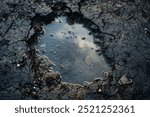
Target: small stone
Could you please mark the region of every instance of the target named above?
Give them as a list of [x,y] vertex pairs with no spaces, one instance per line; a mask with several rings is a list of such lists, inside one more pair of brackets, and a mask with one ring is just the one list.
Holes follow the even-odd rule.
[[71,31],[68,31],[69,34],[71,34]]
[[103,78],[99,77],[98,77],[94,79],[94,83],[95,82],[103,81]]
[[106,78],[106,79],[111,77],[112,76],[112,72],[110,71],[106,72],[103,72],[104,78]]
[[20,67],[20,64],[17,64],[17,67]]
[[32,93],[31,91],[31,95],[34,99],[35,98],[38,96],[36,92],[34,90]]
[[98,88],[99,90],[99,86],[96,82],[95,84],[91,84],[89,87],[91,92],[97,92]]
[[83,37],[80,39],[84,40],[87,38]]
[[85,81],[84,80],[83,85],[87,86],[93,83],[91,82]]
[[52,85],[59,84],[61,81],[61,77],[59,73],[51,72],[52,73],[48,73],[44,76],[46,80],[46,84],[48,85]]
[[144,33],[146,34],[148,32],[148,28],[144,28]]
[[101,93],[102,91],[102,89],[98,89],[98,92]]
[[101,48],[96,48],[95,51],[97,52],[101,52]]
[[43,48],[41,48],[41,52],[44,53],[47,51]]
[[70,39],[67,35],[66,39]]
[[94,5],[93,7],[92,5],[92,10],[95,12],[102,13],[103,12],[101,6],[99,5]]
[[73,36],[70,36],[70,38],[73,38]]
[[116,4],[116,6],[120,8],[121,7],[123,6],[120,4]]
[[129,79],[127,76],[127,74],[124,74],[120,79],[118,82],[120,85],[127,85],[132,83],[132,79]]
[[51,37],[55,36],[53,35],[55,34],[50,34]]

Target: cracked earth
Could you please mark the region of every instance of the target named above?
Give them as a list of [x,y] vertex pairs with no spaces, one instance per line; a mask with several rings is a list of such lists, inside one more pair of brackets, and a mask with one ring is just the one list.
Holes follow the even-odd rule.
[[[150,25],[150,4],[149,0],[52,0],[1,0],[0,9],[0,99],[75,99],[82,99],[80,100],[89,99],[94,99],[98,100],[103,99],[150,99]],[[82,84],[69,83],[62,80],[61,74],[53,69],[54,65],[48,56],[39,54],[39,51],[36,47],[38,41],[43,33],[43,26],[49,24],[57,17],[62,15],[68,17],[69,23],[81,23],[90,31],[94,38],[93,42],[100,47],[105,60],[110,67],[110,70],[104,73],[103,77],[93,78],[91,82],[86,81]]]

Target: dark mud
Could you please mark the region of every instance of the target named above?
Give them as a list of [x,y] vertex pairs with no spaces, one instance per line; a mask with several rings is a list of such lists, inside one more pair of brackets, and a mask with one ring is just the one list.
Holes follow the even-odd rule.
[[[2,0],[0,8],[0,48],[0,99],[150,99],[150,76],[149,72],[150,56],[150,49],[149,51],[150,43],[149,39],[150,37],[150,16],[149,18],[150,9],[149,1],[145,0],[132,1],[128,0],[121,0],[117,1],[105,0],[101,1],[97,0],[86,1],[82,0],[81,1],[77,0],[72,1],[68,0],[56,2],[58,0],[51,1],[47,0],[31,1],[12,1]],[[52,59],[58,59],[56,58],[51,58],[55,53],[48,56],[41,55],[41,48],[37,48],[41,45],[39,42],[41,40],[44,33],[44,26],[52,23],[55,19],[55,18],[62,16],[68,17],[67,22],[71,25],[78,23],[82,25],[91,32],[95,44],[101,48],[102,54],[112,70],[105,72],[103,78],[99,77],[97,78],[90,82],[86,82],[82,85],[64,82],[58,69],[54,67],[54,62]],[[49,50],[43,50],[45,53]],[[75,69],[74,72],[78,72]]]

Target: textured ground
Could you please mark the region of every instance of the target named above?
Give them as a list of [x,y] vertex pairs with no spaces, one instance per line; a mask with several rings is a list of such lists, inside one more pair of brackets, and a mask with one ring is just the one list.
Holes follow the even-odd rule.
[[[149,0],[61,0],[66,3],[66,4],[56,0],[53,1],[49,0],[1,0],[0,9],[0,99],[150,99],[150,26],[150,4]],[[42,22],[46,23],[47,21],[52,20],[58,15],[62,14],[66,11],[73,19],[86,25],[91,29],[95,38],[95,43],[101,46],[103,54],[111,68],[111,70],[104,74],[105,79],[99,78],[92,81],[94,82],[85,82],[83,85],[66,83],[61,81],[61,77],[59,73],[55,72],[52,67],[53,65],[47,56],[38,56],[38,50],[34,47],[42,31]],[[83,16],[86,19],[81,20]]]

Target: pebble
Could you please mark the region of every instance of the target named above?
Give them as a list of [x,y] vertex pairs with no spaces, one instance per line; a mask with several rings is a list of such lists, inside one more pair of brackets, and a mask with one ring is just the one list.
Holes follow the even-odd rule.
[[31,96],[34,98],[38,96],[36,92],[34,90],[32,93],[31,91]]
[[17,64],[17,67],[20,67],[20,64]]
[[84,85],[86,86],[92,84],[92,82],[84,81],[83,84]]
[[98,89],[98,92],[101,93],[102,91],[102,89]]
[[96,48],[95,51],[97,52],[101,52],[101,48]]
[[124,74],[120,79],[118,82],[120,85],[127,85],[132,83],[132,79],[129,79],[127,76],[127,74]]
[[116,4],[116,6],[120,8],[121,7],[123,6],[120,4]]
[[83,37],[80,39],[84,40],[87,38]]
[[55,34],[50,34],[51,37],[55,36],[53,35]]
[[69,34],[71,34],[71,31],[68,31]]
[[95,82],[102,81],[103,81],[103,78],[99,77],[98,77],[94,79]]
[[42,53],[45,53],[47,51],[43,48],[41,48]]

